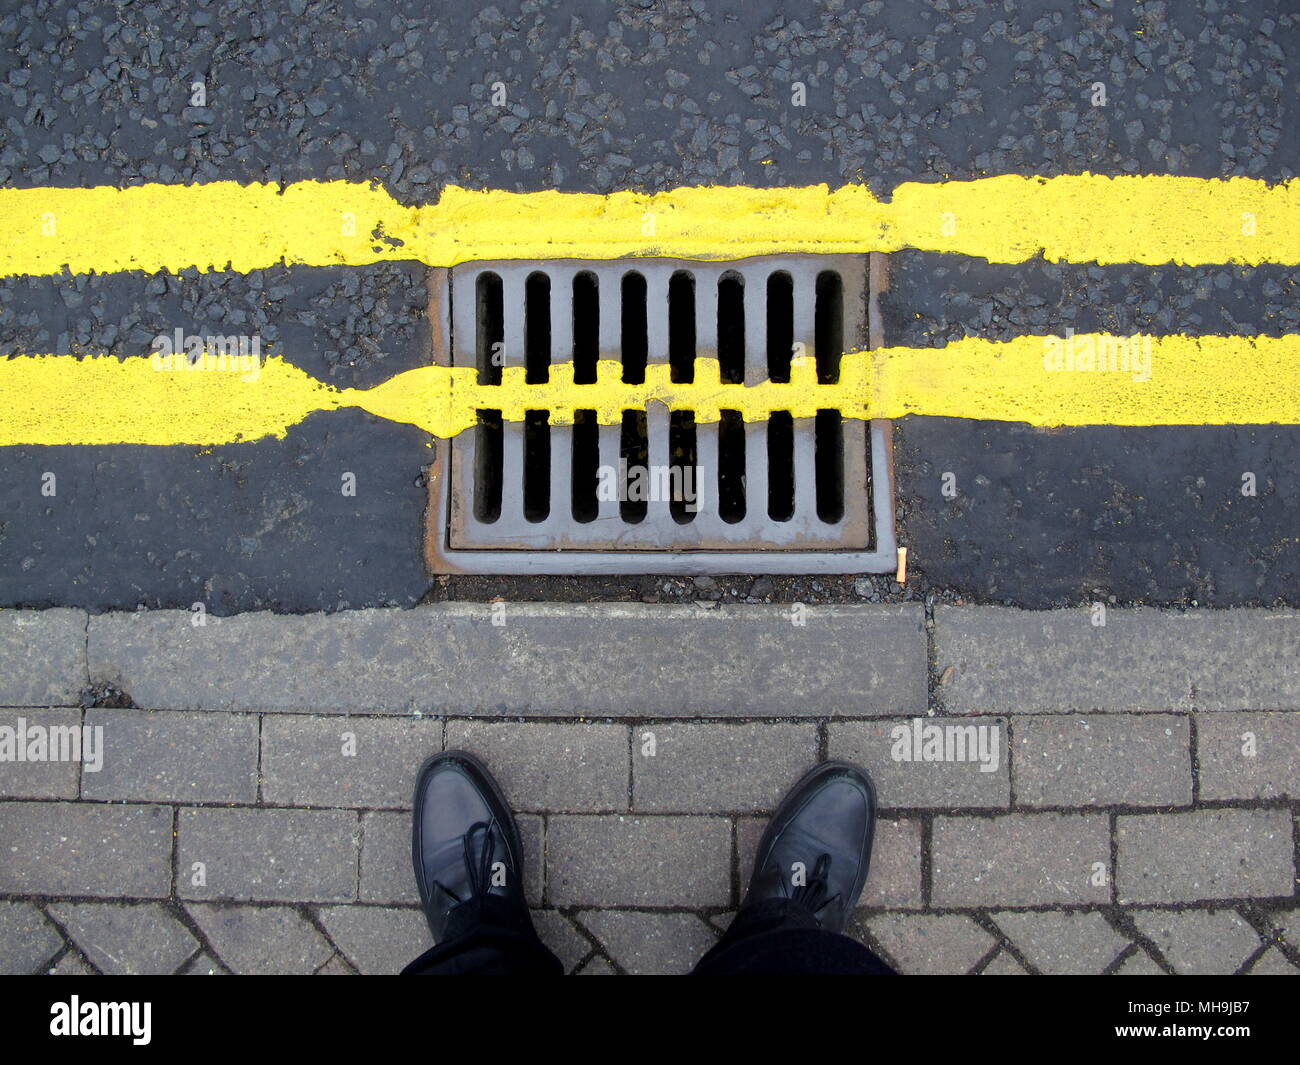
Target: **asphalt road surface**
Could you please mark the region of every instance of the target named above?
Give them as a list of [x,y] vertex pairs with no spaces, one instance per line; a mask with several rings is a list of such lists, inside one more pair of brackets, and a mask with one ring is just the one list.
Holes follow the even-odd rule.
[[[29,3],[0,17],[0,185],[17,188],[218,181],[376,180],[404,203],[432,203],[446,184],[515,190],[658,191],[688,184],[779,186],[863,181],[883,196],[899,183],[1010,174],[1149,173],[1291,179],[1300,158],[1294,66],[1300,62],[1300,20],[1288,0],[1179,3],[872,3],[681,2],[461,5],[291,1],[283,14],[246,3],[131,3]],[[943,596],[1038,607],[1112,596],[1119,602],[1214,605],[1300,603],[1299,427],[1033,429],[1011,424],[916,417],[896,424],[900,535],[913,563],[906,593],[879,580],[737,581],[430,579],[420,553],[427,440],[418,430],[348,411],[312,416],[282,440],[221,447],[16,447],[0,450],[0,605],[118,608],[205,605],[214,612],[323,610],[508,593],[533,598]],[[0,279],[0,353],[138,353],[158,331],[251,332],[311,374],[337,386],[369,386],[429,360],[423,268],[415,263],[361,268]],[[905,251],[891,257],[892,286],[884,301],[887,341],[924,347],[960,337],[1091,330],[1282,335],[1300,330],[1296,267],[1003,265]],[[791,82],[807,84],[807,106],[792,106]],[[205,106],[189,106],[194,80],[205,83]],[[492,83],[504,83],[508,105],[491,105]],[[345,472],[356,474],[355,498],[338,490]],[[41,494],[45,473],[57,474],[57,495]],[[1257,495],[1241,495],[1245,472],[1255,474]]]

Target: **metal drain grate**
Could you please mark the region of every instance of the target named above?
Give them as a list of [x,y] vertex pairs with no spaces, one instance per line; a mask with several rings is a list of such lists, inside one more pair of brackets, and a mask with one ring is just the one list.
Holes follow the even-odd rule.
[[[524,422],[502,422],[499,411],[481,410],[478,427],[450,441],[438,441],[431,479],[426,551],[433,572],[554,573],[888,572],[896,566],[889,422],[842,419],[836,410],[797,420],[780,411],[761,422],[745,423],[737,412],[724,411],[721,422],[695,424],[693,414],[652,403],[649,410],[625,411],[622,425],[601,426],[578,402],[573,425],[551,425],[547,410],[530,411]],[[674,381],[692,381],[697,357],[717,358],[724,382],[788,381],[790,357],[798,342],[816,359],[819,379],[835,380],[840,354],[880,340],[869,326],[867,258],[860,256],[797,256],[710,263],[655,259],[609,261],[477,262],[430,274],[430,305],[435,363],[478,367],[480,384],[499,383],[501,366],[525,366],[528,383],[544,383],[553,363],[573,363],[575,391],[596,380],[597,359],[619,360],[624,381],[642,381],[648,364],[668,363]]]

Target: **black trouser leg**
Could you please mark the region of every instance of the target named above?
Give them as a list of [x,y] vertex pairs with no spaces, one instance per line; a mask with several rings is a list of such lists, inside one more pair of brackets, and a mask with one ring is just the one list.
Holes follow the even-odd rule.
[[847,936],[822,929],[810,913],[783,900],[772,900],[741,912],[721,939],[700,961],[692,972],[696,975],[894,975],[895,971],[864,945]]
[[403,969],[403,975],[563,975],[563,965],[541,941],[526,914],[521,922],[517,910],[503,907],[489,896],[480,902],[461,906],[452,913],[445,938]]

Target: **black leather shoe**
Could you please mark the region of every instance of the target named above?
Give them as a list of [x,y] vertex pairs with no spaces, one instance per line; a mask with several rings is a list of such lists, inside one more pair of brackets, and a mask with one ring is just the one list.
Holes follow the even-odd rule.
[[759,844],[753,874],[740,913],[756,907],[783,903],[808,912],[825,931],[842,932],[861,894],[868,873],[876,816],[875,788],[865,770],[848,763],[826,762],[814,768],[796,783],[775,811]]
[[448,751],[429,758],[419,771],[414,798],[412,852],[415,876],[426,917],[435,942],[441,943],[478,923],[482,911],[491,910],[494,923],[510,922],[532,927],[523,889],[522,848],[516,822],[502,791],[485,766],[473,755],[460,751]]

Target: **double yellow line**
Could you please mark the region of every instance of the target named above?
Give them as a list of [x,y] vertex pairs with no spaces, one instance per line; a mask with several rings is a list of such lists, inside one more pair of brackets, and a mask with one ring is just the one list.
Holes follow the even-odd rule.
[[697,422],[717,421],[721,410],[738,410],[747,421],[763,420],[775,409],[806,417],[821,409],[838,409],[847,418],[895,418],[913,414],[1024,422],[1038,426],[1101,425],[1300,424],[1300,337],[1115,337],[1087,333],[1073,338],[1077,350],[1105,351],[1123,342],[1147,347],[1146,369],[1090,365],[1055,366],[1056,354],[1044,337],[1027,336],[1000,343],[971,338],[936,349],[884,348],[845,355],[837,384],[817,384],[812,360],[794,360],[791,383],[748,386],[718,383],[717,360],[698,359],[694,384],[669,382],[667,367],[648,367],[645,384],[621,383],[619,362],[601,362],[597,383],[573,385],[571,365],[553,366],[549,384],[525,384],[522,368],[506,368],[501,385],[479,385],[473,368],[426,367],[399,374],[371,390],[334,389],[279,357],[266,359],[254,381],[236,371],[157,371],[146,358],[19,357],[0,363],[0,444],[222,444],[279,436],[315,412],[357,407],[393,421],[412,424],[438,437],[451,437],[475,424],[478,409],[500,409],[507,420],[522,420],[527,410],[550,409],[552,424],[566,424],[576,409],[594,409],[601,424],[619,424],[623,411],[661,402],[672,409],[693,409]]
[[[403,207],[379,187],[341,182],[304,182],[284,187],[223,182],[191,186],[0,189],[0,273],[6,276],[125,271],[252,270],[283,263],[319,266],[412,260],[438,266],[490,259],[669,257],[719,260],[773,253],[853,253],[918,248],[1012,263],[1038,256],[1071,263],[1300,264],[1300,184],[1153,175],[1111,178],[1086,174],[1051,178],[1004,176],[969,181],[901,185],[886,202],[862,186],[791,188],[682,188],[654,195],[445,191],[435,204]],[[527,409],[552,409],[561,424],[576,409],[594,409],[602,423],[614,424],[624,409],[658,401],[711,421],[726,409],[760,420],[773,410],[837,409],[851,418],[940,415],[1058,425],[1152,425],[1300,423],[1299,337],[1022,337],[1005,343],[968,339],[939,348],[889,348],[845,355],[838,384],[818,384],[809,364],[797,362],[789,385],[721,385],[713,360],[698,360],[696,384],[673,384],[664,368],[650,368],[644,386],[621,383],[616,363],[603,364],[596,384],[574,385],[570,366],[555,366],[548,385],[524,385],[521,372],[507,370],[501,386],[478,386],[473,371],[430,367],[401,374],[372,390],[338,390],[314,380],[281,358],[269,358],[256,374],[159,368],[159,360],[27,355],[0,361],[0,444],[217,444],[283,434],[313,412],[353,406],[448,437],[470,426],[480,406],[520,419]]]
[[0,189],[0,275],[128,271],[253,270],[283,263],[316,266],[410,260],[447,267],[475,259],[611,259],[642,255],[723,261],[764,254],[888,252],[908,248],[977,256],[998,263],[1021,262],[1042,254],[1050,261],[1147,264],[1294,263],[1300,260],[1300,181],[1273,184],[1246,178],[1214,180],[1162,175],[1108,177],[1085,174],[1045,178],[1008,175],[967,181],[902,184],[886,202],[864,186],[783,188],[685,187],[657,194],[476,191],[448,187],[433,205],[401,206],[382,187],[336,181],[276,185],[226,182],[184,186]]

